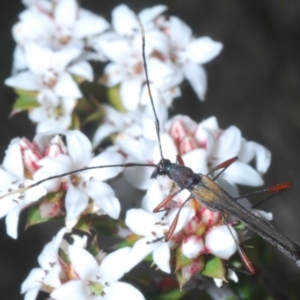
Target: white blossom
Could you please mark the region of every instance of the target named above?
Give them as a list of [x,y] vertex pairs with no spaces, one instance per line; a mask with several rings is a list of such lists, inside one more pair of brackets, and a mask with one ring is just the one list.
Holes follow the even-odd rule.
[[[149,254],[152,253],[154,263],[163,271],[170,274],[170,266],[169,262],[170,258],[170,249],[172,245],[172,241],[165,241],[165,235],[168,231],[178,212],[179,208],[173,208],[167,215],[166,212],[152,213],[155,206],[161,202],[164,196],[157,184],[153,184],[146,194],[145,198],[152,199],[152,203],[149,199],[144,201],[144,209],[131,209],[126,212],[125,224],[128,226],[130,230],[138,235],[143,236],[134,245],[129,254],[126,261],[126,272],[131,269],[141,261]],[[180,212],[178,222],[175,229],[174,234],[178,233],[194,215],[194,210],[188,207],[183,207]]]
[[61,283],[61,278],[63,275],[63,271],[59,262],[59,258],[58,253],[63,237],[66,232],[66,228],[62,228],[58,233],[52,240],[51,242],[47,243],[38,258],[38,260],[40,267],[32,269],[30,273],[22,284],[21,289],[21,293],[24,294],[25,292],[25,300],[35,300],[37,296],[39,291],[44,291],[49,293],[53,288],[57,288]]
[[69,298],[74,300],[91,299],[117,300],[123,298],[125,295],[131,299],[136,300],[143,300],[144,298],[142,294],[135,288],[129,284],[118,281],[125,274],[125,261],[130,249],[129,246],[115,251],[109,254],[98,264],[97,260],[88,252],[85,249],[70,245],[68,248],[68,254],[72,268],[76,274],[76,278],[63,284],[54,290],[51,294],[51,298],[57,300],[61,300]]
[[[120,204],[111,187],[103,181],[112,178],[123,170],[119,167],[110,167],[112,168],[95,169],[69,175],[67,175],[41,184],[50,192],[56,191],[62,183],[66,191],[65,201],[66,213],[66,223],[69,228],[73,227],[76,223],[81,213],[87,208],[88,204],[89,198],[93,198],[92,212],[96,212],[100,214],[104,213],[115,219],[118,218],[120,211]],[[48,157],[41,159],[38,163],[41,168],[34,173],[34,180],[40,180],[52,176],[72,171],[86,167],[121,164],[123,163],[123,158],[119,153],[109,152],[104,152],[92,158],[91,144],[87,138],[80,131],[66,131],[65,133],[67,144],[67,154],[62,154],[52,158]]]
[[202,64],[209,62],[219,54],[223,47],[221,43],[213,41],[210,37],[205,37],[195,38],[193,37],[191,28],[181,20],[175,16],[171,16],[162,26],[163,29],[170,38],[171,50],[171,56],[174,62],[178,67],[189,82],[200,100],[204,100],[207,88],[207,76]]

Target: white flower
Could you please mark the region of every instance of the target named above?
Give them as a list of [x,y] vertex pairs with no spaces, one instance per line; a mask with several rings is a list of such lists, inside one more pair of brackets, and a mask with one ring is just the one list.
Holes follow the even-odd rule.
[[[270,151],[261,145],[244,139],[239,129],[235,126],[231,126],[227,129],[221,130],[218,125],[216,117],[211,117],[198,124],[186,116],[178,115],[168,121],[166,125],[166,129],[173,138],[177,146],[178,152],[184,159],[185,164],[193,169],[197,173],[208,173],[208,166],[215,166],[233,157],[237,156],[239,159],[226,169],[222,177],[231,184],[240,184],[252,186],[258,186],[263,184],[263,180],[260,174],[266,172],[270,164],[271,156]],[[248,164],[255,158],[257,171]]]
[[[25,208],[31,204],[39,200],[43,196],[48,192],[41,186],[37,186],[33,188],[28,190],[23,193],[18,193],[7,196],[0,200],[0,218],[6,216],[6,222],[7,234],[16,239],[18,234],[17,232],[19,216],[20,212]],[[12,175],[10,172],[0,168],[0,196],[10,192],[11,191],[19,189],[21,187],[29,185],[35,182],[31,180],[27,180],[18,178]],[[11,164],[15,164],[15,162],[11,162]]]
[[223,47],[221,43],[214,41],[209,37],[194,38],[191,30],[183,21],[176,17],[172,16],[163,26],[163,30],[169,35],[171,44],[171,56],[175,64],[180,68],[184,75],[191,85],[200,100],[204,100],[207,88],[207,78],[205,70],[201,65],[210,61],[219,54]]
[[38,124],[37,125],[36,132],[39,133],[46,132],[51,130],[60,129],[67,129],[71,125],[72,119],[72,114],[73,110],[77,103],[77,99],[71,98],[66,98],[64,97],[59,99],[59,103],[56,107],[48,103],[42,103],[39,107],[32,109],[29,113],[29,119]]
[[[22,210],[31,204],[37,201],[48,192],[42,186],[38,186],[21,193],[10,194],[10,192],[31,184],[35,182],[25,178],[25,167],[27,171],[28,162],[28,158],[26,155],[26,150],[22,155],[21,145],[23,141],[19,139],[13,139],[6,152],[6,155],[3,162],[2,167],[0,167],[0,197],[8,193],[9,194],[2,199],[0,199],[0,218],[6,216],[6,221],[7,233],[13,238],[17,238],[17,230],[19,215]],[[32,161],[30,163],[31,166]]]
[[144,298],[142,294],[135,288],[129,284],[117,281],[125,274],[125,261],[130,249],[129,247],[123,248],[115,251],[106,256],[99,265],[96,259],[88,252],[84,249],[70,245],[68,249],[68,254],[72,268],[77,275],[77,279],[71,280],[55,289],[51,294],[51,298],[57,300],[74,299],[72,300],[94,299],[117,300],[121,299],[125,297],[135,300],[143,300]]
[[[140,35],[140,27],[138,21],[138,17],[142,22],[144,29],[148,32],[149,30],[149,47],[155,41],[151,38],[153,34],[155,34],[157,28],[155,24],[155,20],[168,8],[163,5],[157,5],[151,8],[144,9],[137,15],[124,4],[121,4],[113,9],[112,14],[112,25],[115,31],[120,35],[128,37],[132,37],[136,35]],[[148,34],[147,36],[147,44],[148,42]]]
[[102,105],[102,110],[103,108],[105,114],[105,118],[102,123],[96,131],[93,138],[93,146],[99,145],[104,139],[112,134],[122,132],[122,135],[127,136],[131,136],[138,137],[142,136],[141,119],[142,121],[141,114],[134,112],[125,113],[118,111],[112,107],[108,105]]
[[[66,218],[66,225],[70,228],[76,224],[81,213],[87,208],[89,199],[90,198],[94,199],[92,212],[103,213],[107,214],[114,219],[118,218],[120,211],[120,204],[111,187],[103,181],[112,178],[123,170],[119,167],[110,167],[112,168],[95,169],[69,175],[44,182],[42,185],[50,192],[56,191],[62,183],[67,192],[65,198],[65,205],[67,213]],[[68,153],[59,155],[53,158],[47,157],[37,162],[41,167],[34,175],[34,180],[40,180],[52,176],[76,170],[85,167],[121,164],[123,163],[123,157],[119,153],[109,152],[104,152],[92,158],[91,144],[87,138],[80,131],[72,131],[62,132],[66,137]]]
[[107,21],[101,17],[89,11],[80,8],[76,0],[62,0],[58,1],[30,1],[33,3],[28,3],[29,8],[20,14],[20,22],[13,27],[13,34],[16,41],[21,47],[25,46],[28,42],[32,42],[47,46],[53,49],[59,49],[63,48],[67,45],[72,45],[80,48],[81,50],[84,46],[84,39],[91,37],[108,29],[109,25]]
[[38,92],[37,99],[41,104],[46,103],[56,106],[59,104],[59,97],[75,98],[79,99],[82,95],[76,83],[72,78],[71,74],[68,72],[67,68],[71,61],[78,57],[80,53],[80,49],[76,48],[65,47],[64,49],[57,51],[53,51],[48,48],[39,46],[35,44],[28,44],[25,48],[26,57],[29,70],[21,72],[14,76],[6,79],[5,84],[18,89]]
[[[154,183],[147,192],[146,197],[153,200],[151,204],[149,200],[144,201],[147,205],[146,210],[142,209],[131,209],[127,211],[125,223],[131,231],[143,237],[135,243],[128,256],[126,262],[126,272],[131,269],[141,261],[149,254],[153,252],[153,261],[161,270],[167,273],[170,273],[170,266],[169,262],[170,258],[170,253],[171,241],[165,242],[165,234],[168,232],[173,221],[178,212],[179,208],[172,209],[166,216],[166,212],[153,213],[153,209],[161,202],[164,196],[158,186],[158,183],[154,182]],[[178,222],[175,229],[174,234],[178,233],[194,215],[194,210],[188,207],[183,207],[180,212]]]
[[[126,110],[130,111],[134,111],[143,106],[150,106],[148,91],[144,83],[146,79],[142,57],[142,52],[140,38],[135,37],[140,42],[128,40],[127,38],[115,36],[109,39],[102,39],[101,43],[101,47],[104,54],[111,62],[105,67],[104,74],[102,82],[108,87],[112,87],[119,84],[120,86],[120,95],[122,103]],[[167,61],[160,60],[159,58],[150,56],[146,52],[147,65],[153,98],[157,107],[169,106],[173,98],[178,95],[178,85],[183,79],[181,75],[177,72],[173,65]]]
[[41,254],[39,255],[38,260],[40,268],[34,268],[30,273],[22,284],[21,289],[21,293],[25,295],[25,300],[35,300],[40,290],[50,292],[52,288],[57,288],[61,283],[62,269],[59,262],[58,252],[64,235],[66,232],[66,228],[62,228],[58,233],[53,239],[52,241],[46,244]]

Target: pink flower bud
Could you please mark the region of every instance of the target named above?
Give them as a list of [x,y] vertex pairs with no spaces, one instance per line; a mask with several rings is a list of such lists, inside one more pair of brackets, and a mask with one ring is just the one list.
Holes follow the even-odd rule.
[[179,146],[179,151],[180,155],[182,155],[186,153],[190,152],[195,149],[199,147],[198,146],[196,142],[192,137],[188,136],[187,136],[183,138]]
[[65,145],[62,139],[59,135],[57,135],[53,137],[49,143],[48,147],[47,145],[44,151],[44,156],[55,157],[61,154],[67,154],[67,150]]
[[21,138],[19,142],[20,147],[22,156],[23,164],[24,164],[25,172],[32,174],[40,167],[36,164],[42,157],[42,155],[40,151],[35,143],[31,143],[28,139],[24,138]]
[[177,147],[179,147],[179,146],[181,142],[188,134],[188,133],[184,126],[182,122],[178,121],[174,121],[171,126],[169,133],[174,140]]
[[182,276],[185,282],[189,281],[193,276],[197,274],[202,270],[204,264],[202,259],[199,261],[193,262],[192,264],[186,267],[183,267],[181,270]]
[[207,225],[207,227],[211,227],[217,224],[218,224],[221,219],[221,213],[217,211],[212,211],[207,208],[203,206],[201,208],[200,216],[201,221]]

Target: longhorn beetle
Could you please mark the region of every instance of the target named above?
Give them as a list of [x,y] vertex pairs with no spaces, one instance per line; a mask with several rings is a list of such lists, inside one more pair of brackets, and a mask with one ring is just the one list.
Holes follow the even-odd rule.
[[[179,190],[171,194],[154,209],[154,212],[158,212],[179,193],[185,189],[189,190],[191,194],[181,206],[168,232],[165,237],[166,241],[170,239],[174,232],[179,218],[180,210],[184,205],[188,201],[192,198],[196,199],[210,210],[221,212],[225,224],[227,224],[225,218],[225,214],[230,213],[255,232],[290,258],[300,267],[300,245],[280,233],[267,221],[258,216],[250,210],[245,208],[240,204],[231,196],[214,181],[233,163],[237,160],[237,157],[232,158],[220,164],[214,168],[206,175],[194,173],[189,167],[184,166],[181,157],[176,158],[179,163],[173,163],[168,159],[164,158],[161,144],[160,133],[160,124],[155,109],[150,87],[145,54],[145,35],[143,27],[139,19],[142,35],[142,55],[146,79],[146,83],[155,120],[155,125],[157,138],[161,159],[158,164],[152,164],[128,163],[116,165],[108,165],[88,167],[57,175],[46,178],[28,186],[24,187],[1,196],[0,199],[15,193],[21,193],[48,180],[57,178],[91,169],[95,169],[115,167],[135,167],[144,166],[156,168],[152,174],[151,178],[155,179],[159,176],[166,175],[178,186]],[[269,192],[274,194],[291,187],[291,183],[283,183],[266,188],[247,195],[247,196],[261,192]],[[250,273],[254,274],[254,269],[232,234],[232,237],[237,245],[240,256]],[[216,177],[212,178],[209,177],[213,172],[222,169]]]

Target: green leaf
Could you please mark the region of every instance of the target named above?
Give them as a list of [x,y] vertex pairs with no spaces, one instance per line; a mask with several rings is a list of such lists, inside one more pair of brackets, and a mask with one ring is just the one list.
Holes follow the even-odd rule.
[[[64,191],[59,191],[57,192],[48,194],[39,200],[39,202],[32,206],[30,208],[28,212],[27,218],[26,227],[27,228],[33,225],[49,221],[50,220],[61,220],[64,213],[62,210],[62,205],[63,197],[65,193]],[[50,217],[43,217],[41,214],[42,211],[47,213]]]
[[82,128],[80,126],[80,119],[78,115],[74,112],[72,114],[72,118],[71,129],[76,130],[74,129],[78,129]]
[[165,293],[161,294],[154,298],[157,300],[177,300],[182,298],[187,292],[188,291],[181,291],[178,289]]
[[96,216],[94,215],[93,219],[92,217],[91,229],[95,230],[98,233],[108,237],[112,237],[112,236],[116,235],[116,234],[118,230],[117,226],[116,221],[112,219],[106,215]]
[[79,230],[87,233],[90,234],[91,223],[92,221],[92,215],[90,214],[86,214],[88,215],[81,216],[79,220],[75,226],[75,228]]
[[93,256],[97,256],[101,250],[98,244],[98,240],[97,235],[95,235],[90,245],[88,251],[89,249],[89,251]]
[[125,112],[126,112],[126,110],[122,104],[122,103],[120,95],[119,86],[114,86],[116,87],[109,88],[107,89],[107,93],[109,101],[113,107],[115,107],[118,111]]
[[186,266],[190,265],[193,261],[185,256],[182,252],[181,247],[178,247],[176,250],[176,271],[181,269]]
[[52,220],[62,220],[62,218],[61,216],[53,217],[48,217],[46,218],[41,216],[39,208],[39,204],[37,204],[35,205],[30,207],[27,217],[26,225],[25,227],[26,229],[31,226],[42,223]]
[[213,278],[225,279],[226,275],[226,271],[223,262],[223,260],[217,257],[213,256],[209,256],[205,263],[204,267],[200,273],[204,275],[205,276]]
[[36,95],[20,95],[14,103],[12,113],[14,114],[24,110],[27,110],[32,109],[39,106],[39,104],[36,99]]

